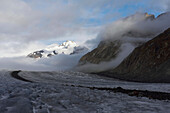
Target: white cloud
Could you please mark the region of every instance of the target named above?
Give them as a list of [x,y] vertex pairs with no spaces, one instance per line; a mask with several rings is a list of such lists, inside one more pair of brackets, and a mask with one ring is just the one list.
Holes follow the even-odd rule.
[[17,34],[15,33],[25,32],[23,31],[28,29],[27,28],[36,23],[36,19],[38,18],[38,15],[35,10],[34,12],[29,5],[24,2],[20,0],[1,0],[0,3],[0,33],[4,33],[3,32],[7,34],[12,33]]
[[27,57],[25,56],[34,51],[43,49],[43,48],[46,46],[38,42],[24,43],[22,44],[21,42],[7,41],[9,42],[4,41],[6,42],[0,42],[0,54],[1,52],[0,58],[3,57],[13,57],[22,56]]

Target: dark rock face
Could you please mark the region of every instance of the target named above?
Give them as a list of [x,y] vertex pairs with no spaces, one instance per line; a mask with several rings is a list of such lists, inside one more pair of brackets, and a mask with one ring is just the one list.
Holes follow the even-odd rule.
[[81,58],[79,62],[79,65],[82,65],[87,63],[98,64],[102,61],[108,61],[116,57],[119,52],[120,52],[120,48],[121,42],[119,41],[113,41],[115,42],[107,41],[104,41],[100,42],[100,43],[97,48],[88,53]]
[[88,48],[80,46],[76,47],[74,47],[74,51],[71,53],[69,54],[72,55],[78,54],[88,51]]
[[103,74],[108,76],[126,80],[144,82],[170,82],[170,28],[164,32],[153,39],[142,45],[136,48],[120,65],[116,68],[112,70],[104,72]]
[[40,58],[44,55],[41,54],[45,52],[42,50],[38,51],[36,51],[32,53],[31,52],[28,56],[27,54],[27,57],[34,58]]

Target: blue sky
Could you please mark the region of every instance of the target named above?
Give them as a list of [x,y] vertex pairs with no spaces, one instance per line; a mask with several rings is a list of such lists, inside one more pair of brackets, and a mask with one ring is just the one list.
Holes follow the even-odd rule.
[[[70,3],[74,8],[77,6],[81,6],[76,8],[78,9],[76,10],[80,10],[80,17],[75,20],[78,24],[82,23],[86,26],[96,26],[106,24],[112,22],[116,20],[133,14],[137,12],[147,12],[156,16],[158,16],[160,13],[168,11],[169,9],[164,6],[168,0],[120,0],[99,0],[92,3],[92,6],[91,4],[91,0],[86,0],[87,2],[86,1],[83,7],[83,4],[85,0],[43,0],[35,0],[37,1],[29,0],[23,0],[27,3],[34,9],[37,10],[44,12],[50,13],[54,13],[55,10],[58,10],[58,7],[62,7],[59,9],[62,10],[65,8],[70,7]],[[88,13],[86,16],[88,17],[81,17],[81,11]],[[158,4],[161,2],[160,7]],[[95,10],[99,10],[97,11],[95,13]],[[94,17],[91,16],[92,13]]]
[[[100,31],[104,26],[113,22],[119,19],[133,14],[137,12],[147,12],[150,14],[155,14],[156,16],[164,12],[170,11],[170,0],[0,0],[0,51],[5,51],[6,47],[12,53],[16,53],[17,50],[24,54],[33,50],[34,49],[38,49],[44,46],[44,44],[47,44],[65,41],[66,40],[73,40],[82,43],[88,40],[95,38]],[[19,47],[22,45],[23,48]]]

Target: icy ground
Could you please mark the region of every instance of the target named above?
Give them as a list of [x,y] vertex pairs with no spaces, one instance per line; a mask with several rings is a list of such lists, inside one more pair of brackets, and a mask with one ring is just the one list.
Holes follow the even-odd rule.
[[[87,88],[77,87],[75,86],[106,87],[117,87],[119,86],[126,89],[137,89],[159,91],[166,92],[170,92],[170,84],[153,84],[139,83],[119,81],[114,79],[107,78],[76,72],[32,72],[20,72],[19,75],[24,78],[33,81],[33,83],[21,81],[11,77],[10,72],[6,71],[0,71],[0,113],[170,113],[170,101],[166,101],[154,100],[143,97],[132,97],[125,94],[120,93],[116,93],[108,91],[94,90]],[[71,86],[74,85],[75,87]]]

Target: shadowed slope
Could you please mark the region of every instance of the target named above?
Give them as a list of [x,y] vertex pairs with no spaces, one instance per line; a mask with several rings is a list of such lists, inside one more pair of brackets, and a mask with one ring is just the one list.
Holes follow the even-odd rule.
[[117,78],[125,80],[135,81],[146,82],[170,82],[170,28],[164,32],[153,39],[144,44],[139,47],[136,48],[120,65],[116,68],[112,70],[104,72],[103,74],[108,76]]

